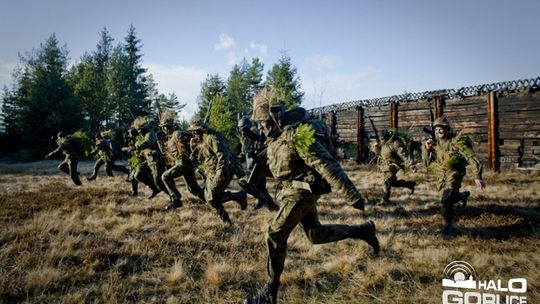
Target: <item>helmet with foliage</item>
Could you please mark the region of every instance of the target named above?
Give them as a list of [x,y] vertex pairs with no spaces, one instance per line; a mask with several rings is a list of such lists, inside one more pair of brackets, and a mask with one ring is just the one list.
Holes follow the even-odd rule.
[[176,120],[177,116],[175,112],[170,110],[166,110],[168,111],[164,111],[160,116],[160,121],[159,126],[161,127],[165,127],[165,126],[169,127],[173,127],[178,124],[177,123]]
[[148,118],[146,117],[138,117],[133,121],[132,126],[133,128],[137,130],[140,130],[149,128],[150,124],[150,122]]
[[264,88],[253,98],[253,112],[252,119],[255,121],[264,121],[272,119],[271,112],[271,107],[279,105],[278,92],[274,89],[268,88]]
[[441,127],[441,128],[449,130],[451,128],[449,123],[446,117],[442,116],[444,117],[442,117],[435,119],[434,123],[434,127]]
[[103,138],[106,139],[110,139],[114,137],[114,132],[111,130],[106,129],[101,131],[100,131],[99,135]]
[[194,117],[190,123],[187,130],[190,131],[195,131],[206,130],[208,129],[208,125],[201,119],[198,117]]

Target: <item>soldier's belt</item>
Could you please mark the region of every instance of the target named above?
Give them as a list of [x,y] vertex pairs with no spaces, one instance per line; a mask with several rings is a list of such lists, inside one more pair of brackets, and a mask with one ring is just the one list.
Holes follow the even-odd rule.
[[290,188],[305,190],[311,192],[313,192],[310,184],[306,182],[295,180],[291,180],[293,181],[282,181],[282,185],[285,187]]

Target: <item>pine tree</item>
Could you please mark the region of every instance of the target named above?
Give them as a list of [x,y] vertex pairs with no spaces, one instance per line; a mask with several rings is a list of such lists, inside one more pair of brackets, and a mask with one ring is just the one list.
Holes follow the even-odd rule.
[[217,74],[209,74],[206,78],[201,85],[201,90],[200,94],[198,98],[198,105],[199,109],[197,115],[202,118],[206,117],[207,112],[210,105],[215,96],[223,96],[225,92],[225,85],[223,79]]
[[280,100],[284,102],[287,109],[293,108],[301,104],[304,93],[299,90],[301,86],[299,77],[297,75],[297,69],[292,65],[290,57],[283,53],[277,64],[274,65],[267,75],[266,81],[266,85],[274,88],[278,91]]

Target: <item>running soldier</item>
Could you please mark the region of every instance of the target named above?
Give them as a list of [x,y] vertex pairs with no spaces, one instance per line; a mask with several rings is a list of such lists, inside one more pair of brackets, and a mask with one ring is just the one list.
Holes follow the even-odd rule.
[[442,232],[446,235],[456,232],[453,225],[455,218],[454,209],[454,205],[465,207],[468,199],[470,195],[469,191],[459,192],[464,177],[466,173],[466,168],[469,164],[475,177],[475,185],[482,189],[485,188],[486,184],[482,177],[483,168],[476,156],[472,148],[472,143],[469,137],[460,133],[455,134],[452,130],[446,118],[440,118],[434,121],[436,143],[431,138],[425,142],[423,152],[423,158],[426,168],[431,165],[435,170],[437,175],[437,186],[441,196],[442,214],[445,220],[445,225]]
[[268,262],[267,267],[269,278],[264,287],[253,297],[247,297],[244,302],[248,304],[261,303],[277,303],[277,297],[280,284],[280,277],[284,267],[287,250],[287,240],[293,229],[299,224],[312,244],[334,242],[348,238],[365,240],[377,254],[379,250],[379,243],[375,233],[375,225],[371,220],[359,225],[320,224],[316,204],[321,195],[330,192],[332,188],[346,197],[352,207],[363,210],[365,201],[363,197],[348,177],[334,157],[315,135],[316,131],[311,123],[305,121],[306,111],[302,108],[285,111],[283,106],[271,107],[277,103],[277,94],[273,91],[264,88],[253,100],[253,119],[259,123],[264,133],[270,141],[267,150],[269,168],[274,177],[283,185],[278,197],[281,208],[270,225],[267,232]]
[[69,175],[71,179],[75,185],[82,185],[82,184],[79,178],[80,173],[77,170],[78,163],[80,158],[84,152],[84,146],[80,138],[78,138],[73,135],[66,135],[62,132],[58,132],[56,142],[59,147],[45,156],[45,159],[48,159],[56,155],[61,153],[65,156],[64,161],[59,164],[57,168],[61,171]]
[[193,135],[190,144],[192,148],[192,153],[191,158],[203,174],[205,179],[204,196],[206,200],[216,211],[224,223],[231,223],[229,215],[222,204],[228,201],[237,201],[243,211],[247,208],[247,195],[245,191],[235,192],[225,191],[235,175],[242,178],[245,174],[239,161],[231,151],[228,143],[224,137],[218,132],[208,127],[204,121],[195,118],[191,123],[188,129]]

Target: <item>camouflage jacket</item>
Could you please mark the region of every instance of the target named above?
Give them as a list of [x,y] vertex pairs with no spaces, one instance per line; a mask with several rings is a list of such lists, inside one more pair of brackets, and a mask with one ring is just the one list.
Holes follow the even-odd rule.
[[158,162],[163,161],[163,155],[160,150],[158,144],[157,136],[155,132],[151,131],[145,134],[143,138],[135,143],[134,149],[142,152],[147,161],[152,162]]
[[97,139],[95,143],[95,147],[93,152],[97,152],[100,157],[105,159],[112,160],[113,156],[113,151],[112,142],[109,140],[103,138],[101,139]]
[[426,167],[431,166],[439,172],[443,174],[449,172],[465,172],[469,164],[476,179],[482,179],[483,166],[482,165],[476,156],[472,148],[472,142],[468,136],[460,134],[452,134],[446,138],[438,139],[435,145],[429,154],[423,146],[423,157]]
[[49,153],[49,157],[50,156],[56,155],[61,153],[66,156],[81,157],[84,153],[84,149],[83,145],[80,140],[70,135],[69,135],[64,137],[56,139],[56,144],[59,146],[55,150]]
[[386,171],[390,170],[390,167],[394,166],[400,169],[408,168],[412,167],[412,162],[408,154],[405,146],[401,140],[393,138],[387,140],[381,141],[381,145],[379,153],[378,162],[379,167],[381,171]]
[[180,131],[174,131],[172,134],[167,136],[167,139],[162,149],[163,153],[164,153],[167,165],[172,166],[178,164],[189,166],[194,166],[190,158],[191,150],[189,144],[182,141],[182,136]]
[[[277,139],[269,139],[267,151],[268,159],[268,164],[273,176],[283,183],[285,187],[290,187],[303,189],[311,192],[315,194],[323,194],[329,192],[330,190],[325,191],[325,185],[330,187],[346,197],[351,204],[363,197],[341,167],[339,163],[325,147],[315,135],[315,131],[309,123],[292,126],[285,126],[283,132]],[[311,138],[299,139],[305,143],[307,139],[307,144],[302,144],[299,140],[298,132],[299,126],[304,126],[304,129],[312,129]]]
[[210,129],[208,132],[203,134],[202,141],[193,149],[192,158],[196,165],[201,169],[206,177],[213,176],[218,172],[230,174],[237,174],[237,176],[243,176],[243,169],[238,159],[231,151],[227,140],[219,133]]

